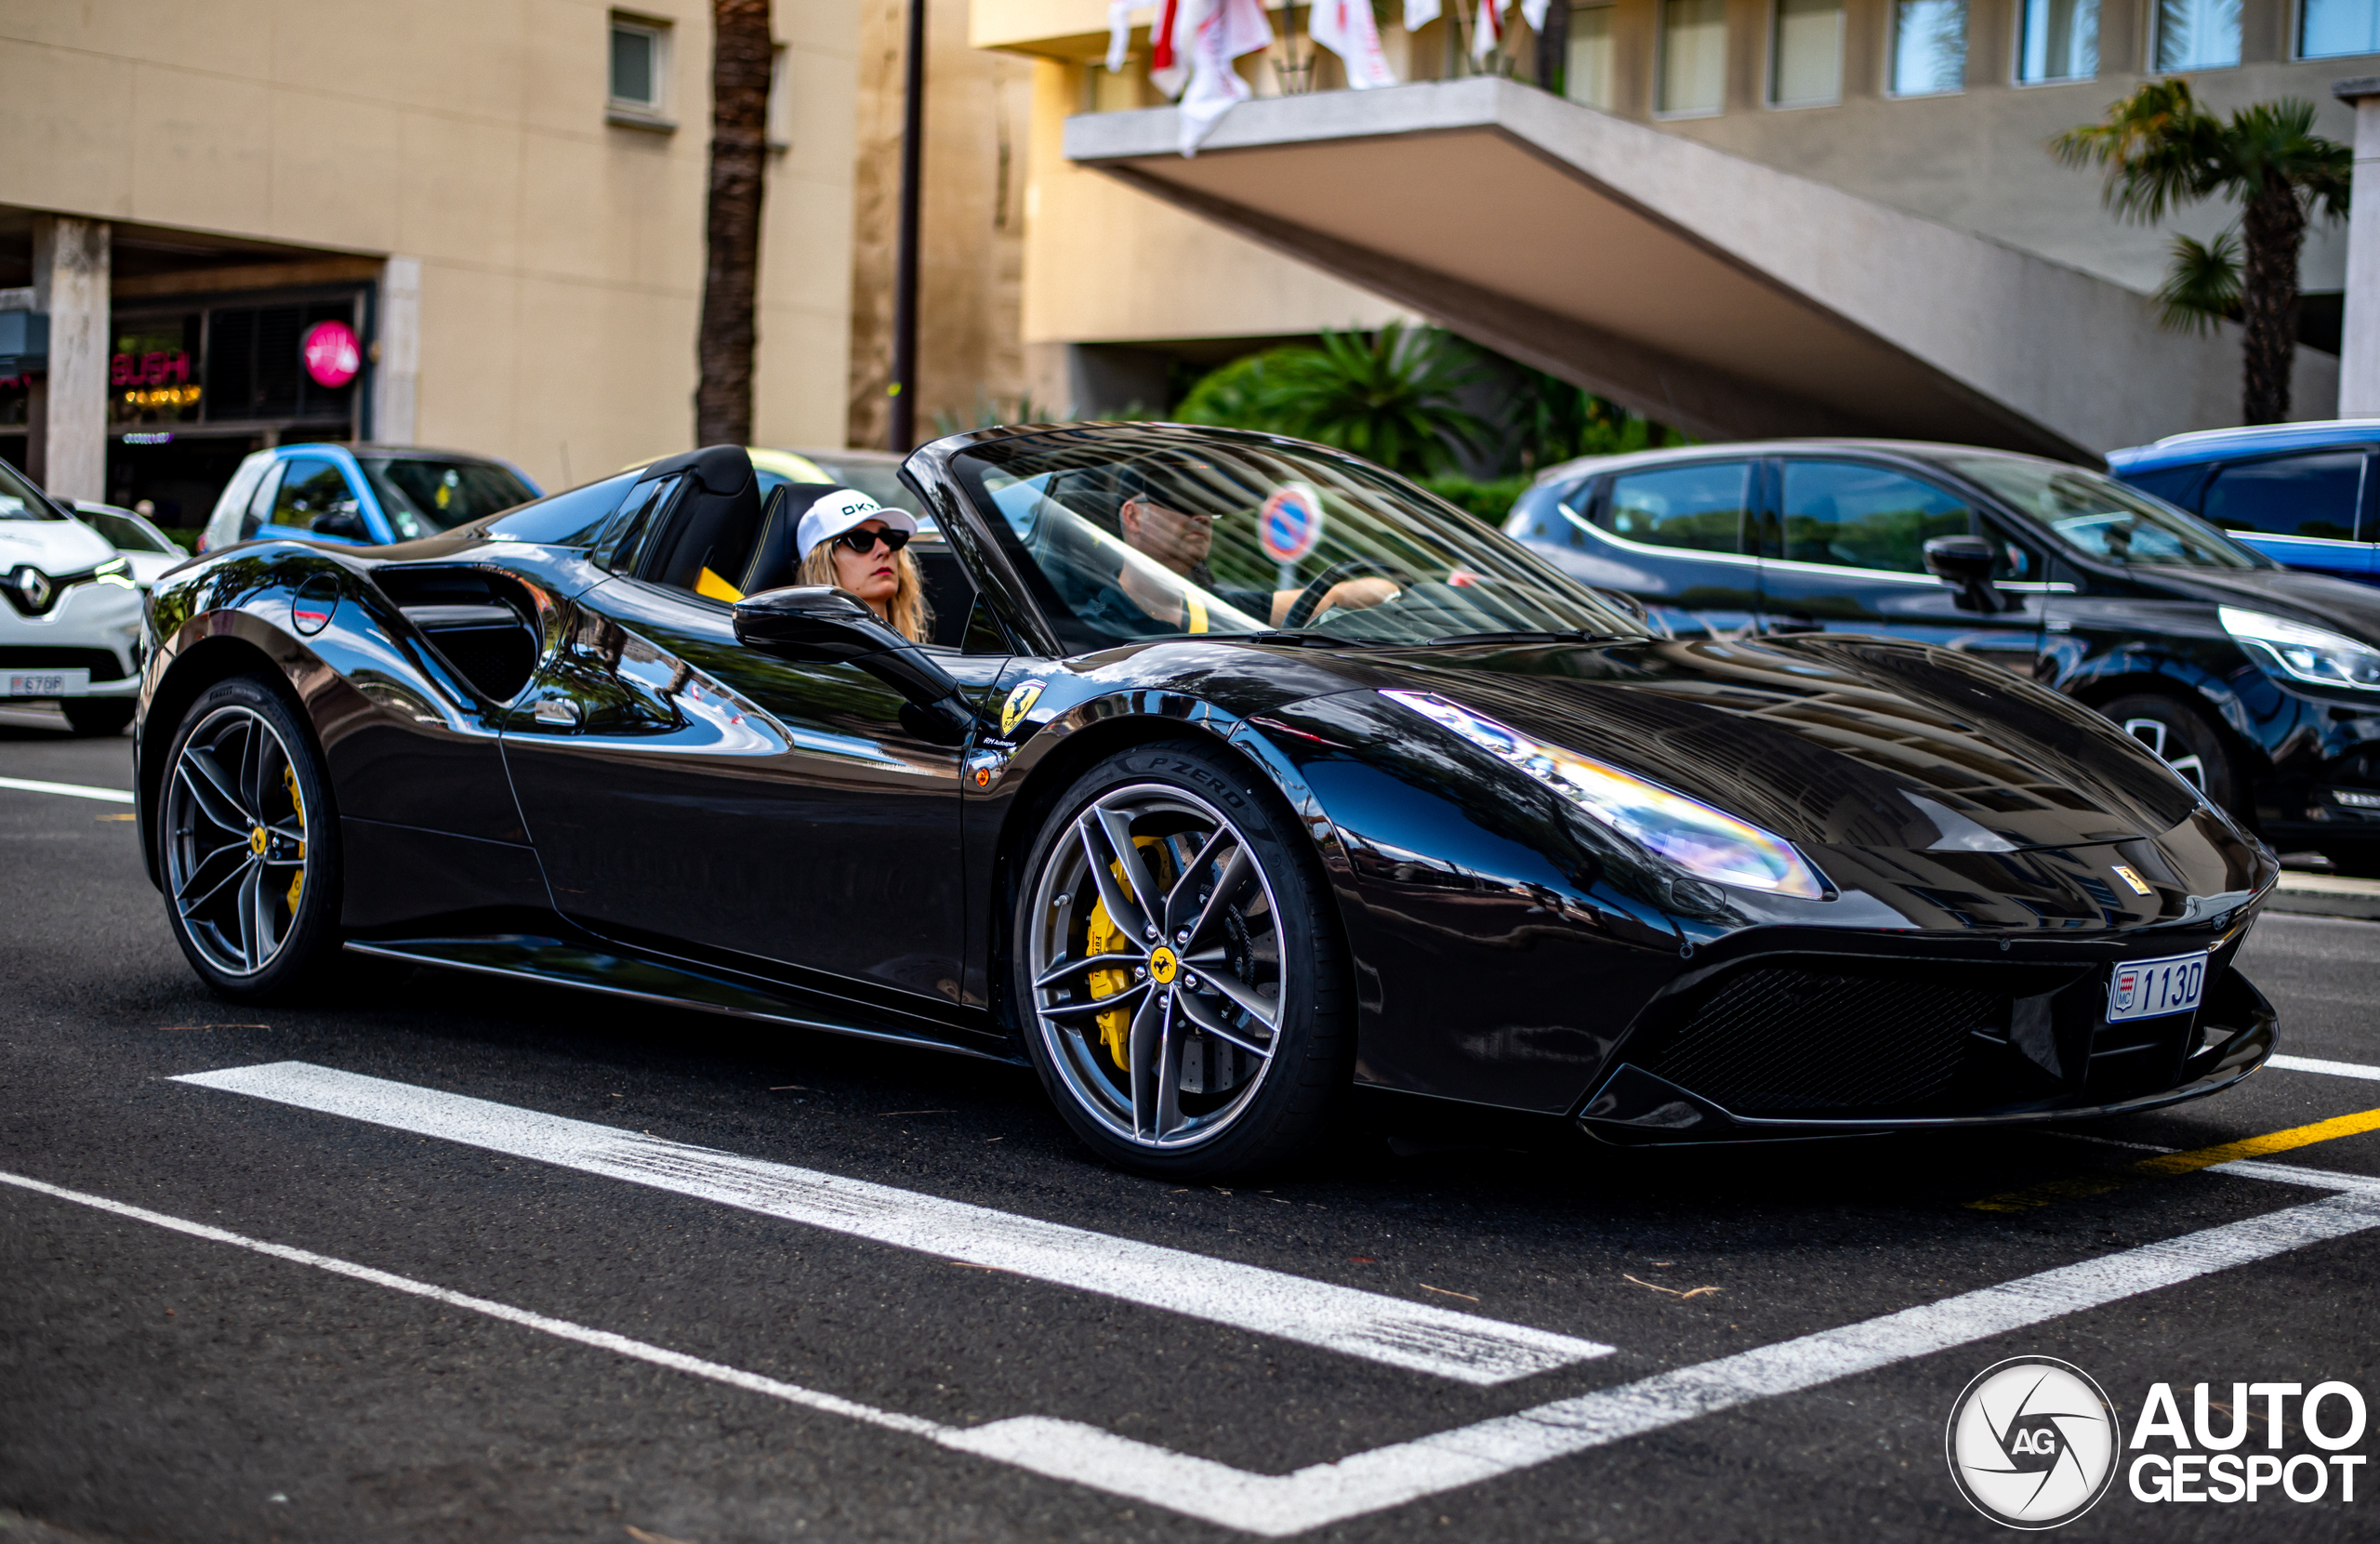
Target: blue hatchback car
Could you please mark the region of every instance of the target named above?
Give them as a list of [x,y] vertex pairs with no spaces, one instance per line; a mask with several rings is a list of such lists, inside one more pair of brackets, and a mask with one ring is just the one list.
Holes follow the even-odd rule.
[[2380,477],[2374,477],[2375,456],[2380,456],[2380,419],[2348,419],[2186,433],[2109,455],[2109,467],[2117,478],[2202,517],[2288,567],[2380,586]]
[[252,539],[287,538],[361,546],[378,546],[425,537],[543,495],[541,488],[511,464],[483,456],[414,447],[307,442],[266,448],[245,456],[219,497],[199,540],[202,553]]

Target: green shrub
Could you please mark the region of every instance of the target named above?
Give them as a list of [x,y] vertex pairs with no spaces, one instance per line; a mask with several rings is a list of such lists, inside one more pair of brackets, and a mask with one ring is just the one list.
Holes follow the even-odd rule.
[[1501,526],[1514,502],[1530,485],[1532,478],[1520,476],[1483,482],[1454,473],[1416,479],[1421,486],[1490,524]]

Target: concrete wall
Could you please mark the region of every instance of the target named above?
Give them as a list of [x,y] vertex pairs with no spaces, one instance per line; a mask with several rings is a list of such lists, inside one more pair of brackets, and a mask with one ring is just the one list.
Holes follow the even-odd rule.
[[[606,125],[608,6],[590,0],[86,0],[86,4],[16,4],[0,16],[0,205],[279,241],[337,252],[419,259],[417,440],[511,456],[543,481],[588,475],[690,444],[708,130],[708,7],[695,0],[637,0],[636,12],[674,20],[668,80],[674,133]],[[755,431],[763,442],[840,443],[846,417],[857,11],[832,0],[777,0],[774,30],[787,47],[793,101],[791,148],[773,159],[763,243]]]

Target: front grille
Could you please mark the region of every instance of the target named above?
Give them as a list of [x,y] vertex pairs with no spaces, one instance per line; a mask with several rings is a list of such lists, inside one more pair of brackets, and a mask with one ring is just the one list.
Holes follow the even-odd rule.
[[1733,976],[1640,1065],[1738,1114],[1757,1115],[1884,1111],[1917,1105],[1944,1092],[1960,1074],[1973,1030],[1990,1029],[2005,1015],[2001,995],[1970,986],[1909,978],[1849,976],[1787,968],[1753,969]]
[[124,664],[113,653],[103,649],[14,645],[0,647],[0,669],[16,670],[48,669],[86,669],[92,681],[110,681],[124,679],[126,673]]

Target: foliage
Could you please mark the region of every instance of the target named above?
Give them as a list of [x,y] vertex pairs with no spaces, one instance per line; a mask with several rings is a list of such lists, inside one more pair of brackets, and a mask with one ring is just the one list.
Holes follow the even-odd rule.
[[2241,206],[2236,246],[2228,231],[2209,244],[2177,239],[2169,272],[2156,297],[2166,325],[2201,332],[2234,308],[2245,327],[2243,415],[2250,424],[2286,418],[2298,296],[2298,260],[2307,218],[2340,219],[2347,213],[2352,170],[2349,148],[2313,133],[2314,106],[2299,99],[2253,104],[2222,118],[2201,107],[2185,79],[2150,81],[2109,107],[2104,121],[2066,131],[2048,142],[2052,154],[2068,165],[2104,167],[2103,199],[2119,218],[2151,224],[2189,205],[2218,198]]
[[1528,473],[1578,456],[1617,454],[1686,442],[1675,430],[1629,413],[1617,404],[1550,375],[1527,367],[1514,365],[1520,382],[1511,394],[1504,422],[1511,439],[1504,464]]
[[1501,526],[1514,503],[1533,482],[1527,474],[1481,482],[1456,472],[1417,479],[1421,487],[1490,524]]
[[1495,439],[1492,427],[1460,404],[1460,394],[1484,376],[1478,358],[1465,346],[1437,329],[1408,330],[1393,322],[1371,335],[1325,330],[1319,345],[1277,348],[1223,366],[1195,386],[1177,414],[1184,421],[1262,429],[1333,445],[1401,472],[1427,474],[1451,468],[1459,455],[1485,451]]
[[935,409],[933,418],[937,438],[972,429],[1014,425],[1061,422],[1066,419],[1044,404],[1037,403],[1027,392],[1015,399],[1012,404],[999,400],[978,395],[972,422],[962,421],[958,414],[948,409]]

